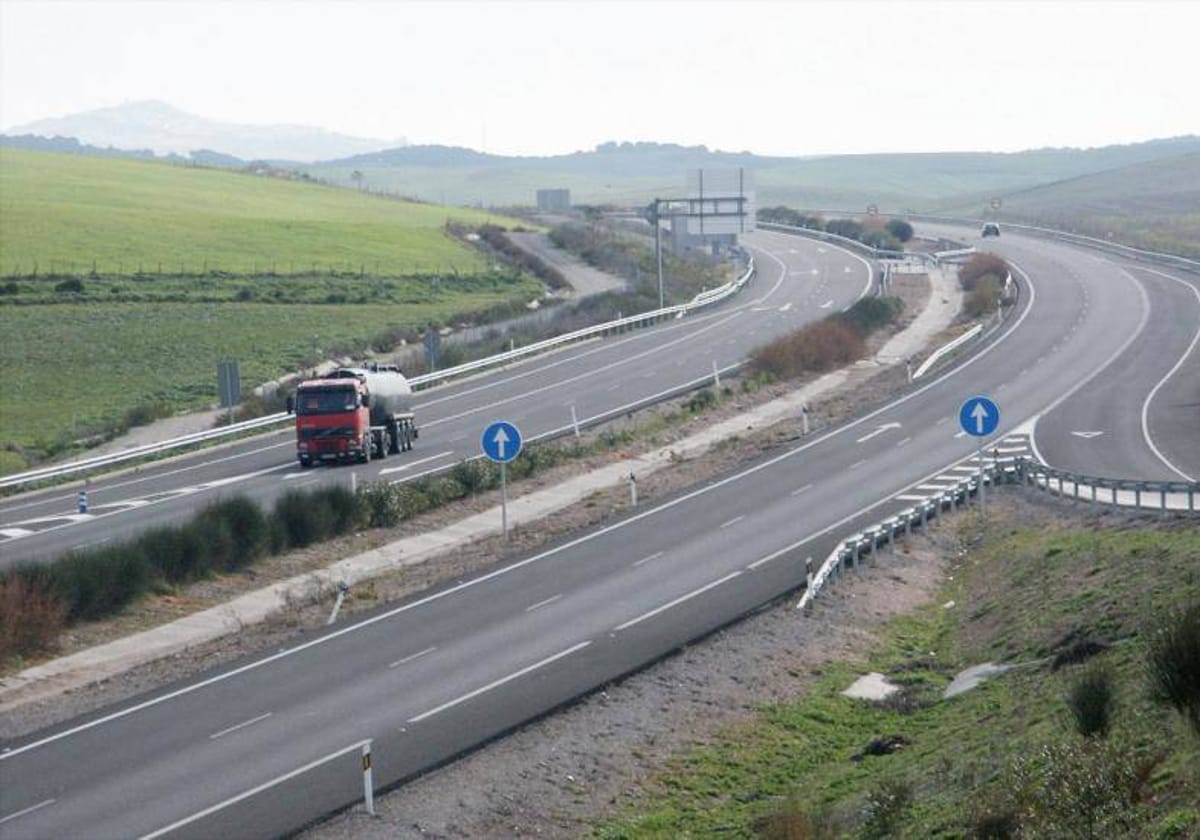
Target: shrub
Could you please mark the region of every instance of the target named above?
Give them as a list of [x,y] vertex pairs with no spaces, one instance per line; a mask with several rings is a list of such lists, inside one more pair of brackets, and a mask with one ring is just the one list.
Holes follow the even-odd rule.
[[865,336],[876,330],[893,322],[903,309],[903,301],[895,297],[866,297],[859,300],[845,312],[832,317],[852,326]]
[[360,484],[357,489],[357,504],[362,518],[369,527],[394,527],[404,518],[405,514],[399,486],[383,481]]
[[1200,737],[1200,602],[1196,602],[1167,616],[1150,634],[1147,646],[1147,664],[1153,696],[1157,702],[1169,705],[1182,715],[1195,733]]
[[267,520],[258,504],[246,497],[240,496],[215,502],[202,511],[196,519],[194,529],[207,546],[209,568],[221,571],[233,571],[248,565],[266,553],[269,541],[269,530]]
[[780,379],[789,379],[811,372],[822,372],[857,359],[865,352],[865,343],[859,331],[842,321],[828,319],[808,326],[792,334],[776,340],[754,351],[751,357],[751,366],[756,372],[765,373]]
[[988,275],[975,284],[965,297],[963,303],[964,314],[971,318],[979,318],[996,311],[999,305],[1003,292],[1001,281],[994,276]]
[[913,793],[911,784],[903,779],[889,779],[883,781],[867,795],[865,810],[867,816],[860,835],[866,838],[883,838],[897,836],[905,816],[913,802]]
[[1068,743],[1047,745],[1016,760],[1011,769],[1008,787],[1024,824],[1037,827],[1038,836],[1055,837],[1095,837],[1136,836],[1142,817],[1137,805],[1144,797],[1144,786],[1149,775],[1129,749],[1119,749],[1104,741],[1090,739]]
[[463,488],[464,494],[473,495],[491,488],[498,484],[498,473],[489,462],[478,459],[465,460],[455,465],[450,472],[450,476]]
[[25,657],[51,648],[64,623],[66,609],[59,598],[36,583],[32,577],[16,573],[0,579],[0,661],[14,656]]
[[1107,668],[1099,666],[1090,668],[1075,680],[1068,689],[1066,701],[1079,734],[1086,738],[1097,736],[1104,738],[1109,730],[1115,699],[1115,693],[1112,674]]
[[902,243],[906,243],[912,239],[914,232],[912,225],[905,220],[896,218],[889,220],[886,226],[887,232],[897,240]]
[[79,294],[84,291],[82,281],[76,277],[70,277],[56,284],[54,288],[55,292]]
[[151,571],[144,554],[133,544],[125,543],[68,554],[47,568],[50,590],[65,605],[68,621],[88,620],[103,617],[115,613],[128,603],[147,591],[151,575]]
[[270,545],[272,553],[279,553],[291,547],[303,547],[324,538],[332,532],[332,512],[326,507],[311,503],[309,495],[301,490],[289,490],[277,500],[271,516],[270,529]]
[[990,253],[979,253],[974,255],[960,267],[958,274],[959,282],[964,291],[969,292],[985,277],[991,276],[1001,283],[1008,274],[1010,269],[1005,260],[997,255]]
[[693,414],[699,414],[715,406],[718,402],[716,394],[710,388],[703,388],[692,395],[685,404],[686,410]]

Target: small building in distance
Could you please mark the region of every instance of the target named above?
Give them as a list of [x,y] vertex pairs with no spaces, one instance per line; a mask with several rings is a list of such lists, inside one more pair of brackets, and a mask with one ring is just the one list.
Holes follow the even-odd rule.
[[536,194],[538,211],[553,212],[569,210],[571,206],[570,195],[570,190],[563,188],[555,188],[551,189],[538,189]]

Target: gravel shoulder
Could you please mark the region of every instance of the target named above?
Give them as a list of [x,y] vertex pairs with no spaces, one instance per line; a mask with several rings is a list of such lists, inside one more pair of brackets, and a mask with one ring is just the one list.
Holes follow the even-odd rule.
[[[889,565],[824,595],[810,616],[801,616],[786,600],[632,676],[377,800],[378,817],[372,818],[354,808],[307,832],[308,837],[501,836],[578,836],[597,817],[637,800],[639,784],[665,761],[751,714],[759,704],[796,695],[821,663],[865,653],[880,622],[929,600],[944,576],[944,547],[923,538]],[[270,621],[82,689],[6,711],[0,722],[0,739],[12,738],[252,654],[284,646],[324,624],[330,603],[322,596],[294,602]],[[432,512],[395,529],[365,533],[271,560],[244,573],[202,582],[173,594],[151,599],[113,620],[73,628],[63,637],[61,653],[81,649],[223,601],[250,588],[286,578],[403,536],[436,528],[495,504],[494,493]],[[356,588],[342,610],[343,620],[406,597],[442,581],[460,578],[623,515],[628,509],[627,489],[617,485],[536,524],[518,529],[507,546],[498,537],[480,540],[435,562],[401,569]],[[798,419],[748,433],[696,459],[685,459],[638,482],[642,505],[731,470],[801,436]],[[808,407],[814,432],[841,422],[907,389],[903,367],[866,361],[855,366],[843,387]],[[791,390],[793,382],[735,396],[714,410],[656,436],[655,447]],[[527,488],[549,487],[566,477],[636,453],[631,449],[568,464],[525,483]],[[895,285],[912,319],[929,298],[928,284],[921,275]],[[676,410],[669,404],[613,424],[617,428],[645,423],[651,414]],[[872,354],[882,348],[885,336],[873,341]]]

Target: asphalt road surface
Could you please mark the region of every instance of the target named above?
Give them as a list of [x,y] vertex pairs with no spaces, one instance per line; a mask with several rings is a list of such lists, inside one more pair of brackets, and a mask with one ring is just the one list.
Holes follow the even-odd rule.
[[[1108,423],[1103,464],[1166,473],[1172,469],[1153,450],[1171,454],[1185,471],[1199,425],[1173,419],[1172,408],[1187,397],[1190,375],[1164,376],[1194,363],[1196,319],[1147,333],[1158,294],[1187,280],[1153,284],[1134,270],[1073,247],[1006,234],[997,248],[1016,263],[1022,288],[1018,308],[987,345],[968,360],[867,416],[611,524],[473,578],[432,591],[269,656],[253,659],[11,743],[0,756],[0,831],[6,837],[128,837],[165,831],[173,837],[268,836],[292,829],[362,794],[357,742],[371,738],[377,786],[420,772],[654,659],[802,582],[805,557],[823,558],[839,539],[908,505],[901,500],[971,455],[979,444],[956,427],[957,407],[972,394],[990,394],[1003,411],[996,441],[1037,421],[1038,445],[1048,457],[1076,457],[1070,432],[1051,439],[1054,430],[1072,426],[1093,392],[1119,376],[1134,392],[1100,397],[1100,419],[1146,414],[1154,435]],[[677,364],[680,352],[701,376],[723,346],[722,365],[751,344],[744,327],[792,319],[783,304],[818,306],[833,288],[816,291],[824,276],[793,267],[811,248],[796,240],[759,236],[783,266],[771,278],[768,253],[759,254],[761,276],[748,299],[690,324],[664,327],[652,346],[641,333],[611,342],[636,359],[618,375],[602,372],[614,360],[600,344],[528,365],[528,369],[449,388],[426,408],[427,428],[452,433],[459,413],[479,429],[501,409],[521,424],[561,425],[566,397],[582,401],[652,362]],[[558,363],[579,377],[574,383],[551,385],[541,378]],[[505,400],[546,387],[556,398]],[[483,388],[488,400],[469,409],[474,388]],[[859,293],[847,276],[842,304]],[[1154,334],[1164,343],[1140,352]]]

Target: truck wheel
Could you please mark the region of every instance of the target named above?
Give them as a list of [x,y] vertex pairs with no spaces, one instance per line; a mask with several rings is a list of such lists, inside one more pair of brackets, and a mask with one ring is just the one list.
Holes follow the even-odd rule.
[[299,457],[299,464],[302,469],[308,469],[312,467],[313,463],[311,459],[307,457]]

